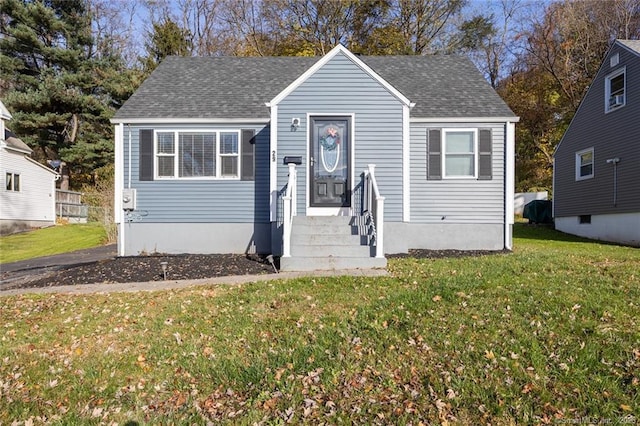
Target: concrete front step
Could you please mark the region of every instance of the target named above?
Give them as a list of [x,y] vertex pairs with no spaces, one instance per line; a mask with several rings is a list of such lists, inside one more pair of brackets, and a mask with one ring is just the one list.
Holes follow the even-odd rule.
[[325,270],[358,269],[364,269],[385,268],[387,264],[387,258],[365,257],[335,257],[331,256],[325,257],[308,257],[294,256],[296,257],[280,258],[280,270],[285,271],[304,271]]
[[373,257],[375,248],[368,245],[366,237],[359,235],[357,225],[364,219],[347,216],[297,216],[293,219],[291,239],[291,257],[280,259],[280,267],[282,271],[303,271],[324,270],[385,268],[387,263],[386,259]]
[[305,224],[310,225],[324,226],[331,225],[348,225],[354,218],[351,216],[294,216],[293,221],[293,226]]
[[301,234],[297,233],[292,233],[291,240],[292,247],[303,245],[327,245],[350,246],[367,244],[367,240],[364,236],[348,234],[349,235],[335,233],[333,234],[325,234],[311,233]]
[[360,257],[367,258],[371,256],[372,248],[368,246],[362,246],[358,244],[356,245],[298,245],[292,246],[291,252],[292,256],[313,257],[317,257],[321,258],[330,256],[335,257]]

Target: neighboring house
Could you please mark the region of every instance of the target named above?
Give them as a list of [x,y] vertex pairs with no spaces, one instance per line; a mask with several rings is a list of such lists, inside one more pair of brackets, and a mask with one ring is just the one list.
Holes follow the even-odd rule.
[[270,253],[281,256],[282,269],[302,269],[385,266],[384,254],[406,252],[410,249],[510,249],[512,244],[515,122],[519,121],[467,58],[451,56],[356,56],[340,45],[322,57],[167,57],[115,115],[116,177],[116,221],[119,225],[119,255],[133,255],[152,252],[175,253]]
[[575,115],[556,150],[554,157],[554,217],[556,228],[561,231],[585,237],[626,244],[640,247],[640,40],[617,40],[611,47]]
[[11,119],[11,115],[4,105],[0,101],[0,177],[3,182],[0,192],[0,234],[5,234],[33,228],[55,225],[55,185],[58,175],[55,171],[39,163],[31,158],[32,150],[21,140],[6,127],[6,122]]

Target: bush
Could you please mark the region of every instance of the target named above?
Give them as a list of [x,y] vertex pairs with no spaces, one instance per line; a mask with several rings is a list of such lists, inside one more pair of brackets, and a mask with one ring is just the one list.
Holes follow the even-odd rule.
[[94,185],[85,184],[83,188],[84,198],[84,202],[89,206],[89,215],[88,220],[101,223],[105,231],[108,244],[109,243],[115,242],[117,238],[117,229],[114,220],[114,180],[115,174],[114,169],[114,165],[108,165],[95,170],[94,175]]

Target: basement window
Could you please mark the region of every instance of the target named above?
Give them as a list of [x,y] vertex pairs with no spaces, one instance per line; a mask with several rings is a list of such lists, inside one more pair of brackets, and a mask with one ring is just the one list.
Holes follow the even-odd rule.
[[591,215],[580,215],[579,218],[579,224],[591,224]]

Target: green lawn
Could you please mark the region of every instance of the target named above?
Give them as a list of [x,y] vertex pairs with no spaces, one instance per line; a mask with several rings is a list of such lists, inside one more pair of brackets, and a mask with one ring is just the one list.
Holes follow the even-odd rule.
[[51,227],[18,234],[0,237],[0,264],[44,256],[69,252],[101,245],[105,240],[106,236],[104,228],[100,224],[94,223],[88,224],[58,225]]
[[65,424],[207,424],[321,424],[590,424],[635,424],[640,414],[640,250],[571,238],[544,228],[517,224],[514,253],[480,257],[436,260],[391,259],[389,277],[306,278],[255,283],[235,287],[207,286],[176,291],[129,294],[0,296],[0,425],[16,420]]

